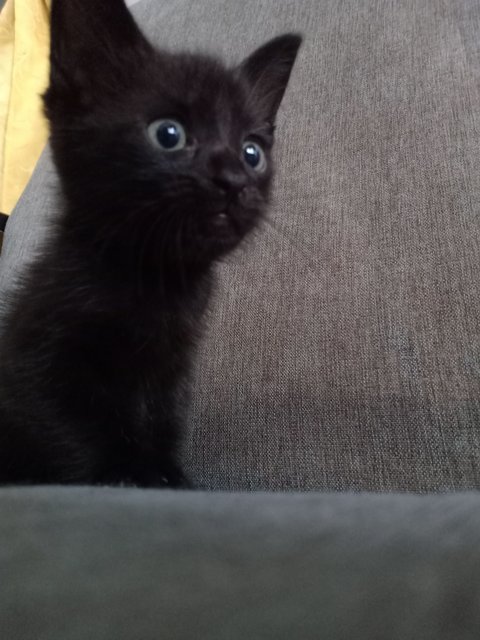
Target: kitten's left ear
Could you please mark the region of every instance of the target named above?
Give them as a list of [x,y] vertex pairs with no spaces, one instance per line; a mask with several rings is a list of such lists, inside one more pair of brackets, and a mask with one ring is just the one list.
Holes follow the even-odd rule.
[[255,101],[255,106],[265,120],[273,124],[279,106],[283,97],[302,39],[298,34],[285,34],[271,40],[252,53],[237,69],[238,73],[245,79],[250,86],[250,99]]
[[50,84],[46,97],[47,108],[51,109],[56,103],[57,98],[64,98],[70,96],[73,104],[93,103],[107,92],[113,93],[128,89],[139,69],[143,68],[145,60],[152,55],[152,48],[144,37],[126,6],[124,0],[52,0],[51,20]]

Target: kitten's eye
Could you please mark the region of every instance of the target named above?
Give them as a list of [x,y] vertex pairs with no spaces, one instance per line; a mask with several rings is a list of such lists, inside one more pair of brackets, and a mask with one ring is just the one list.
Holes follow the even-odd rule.
[[265,154],[262,148],[256,142],[247,140],[243,145],[243,158],[245,162],[257,172],[261,172],[265,170],[266,166],[266,159]]
[[264,171],[267,165],[267,160],[265,156],[265,153],[261,146],[252,140],[248,140],[243,143],[243,158],[246,163],[256,171],[260,172]]
[[163,151],[177,151],[183,149],[186,145],[186,134],[185,130],[181,124],[174,120],[157,120],[149,125],[148,130],[149,135],[153,142],[159,146]]

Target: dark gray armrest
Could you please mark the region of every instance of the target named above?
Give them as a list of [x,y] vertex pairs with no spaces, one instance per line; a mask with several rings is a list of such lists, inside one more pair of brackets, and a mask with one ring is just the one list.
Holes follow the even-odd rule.
[[472,494],[424,497],[393,495],[182,493],[134,490],[37,488],[0,490],[0,637],[5,640],[155,640],[164,639],[201,640],[284,640],[463,640],[480,637],[480,495]]

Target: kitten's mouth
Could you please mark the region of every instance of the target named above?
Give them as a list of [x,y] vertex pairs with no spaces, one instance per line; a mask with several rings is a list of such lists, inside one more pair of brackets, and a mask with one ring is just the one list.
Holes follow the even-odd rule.
[[220,232],[231,232],[237,229],[233,219],[233,216],[225,210],[222,210],[215,213],[212,217],[212,222],[215,229]]
[[223,207],[219,202],[218,207],[210,206],[207,214],[204,219],[204,232],[208,241],[213,243],[224,249],[228,249],[233,248],[248,231],[248,225],[242,218],[242,210],[238,211],[233,203],[223,203]]
[[221,227],[230,224],[230,219],[227,213],[223,211],[221,211],[216,214],[214,218],[215,222],[216,225]]

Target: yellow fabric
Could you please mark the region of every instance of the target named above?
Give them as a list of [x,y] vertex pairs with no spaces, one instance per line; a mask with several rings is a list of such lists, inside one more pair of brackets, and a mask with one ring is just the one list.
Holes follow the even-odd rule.
[[8,0],[0,14],[0,211],[10,213],[29,179],[48,137],[47,125],[42,109],[41,95],[46,88],[48,80],[49,34],[49,16],[50,0]]

